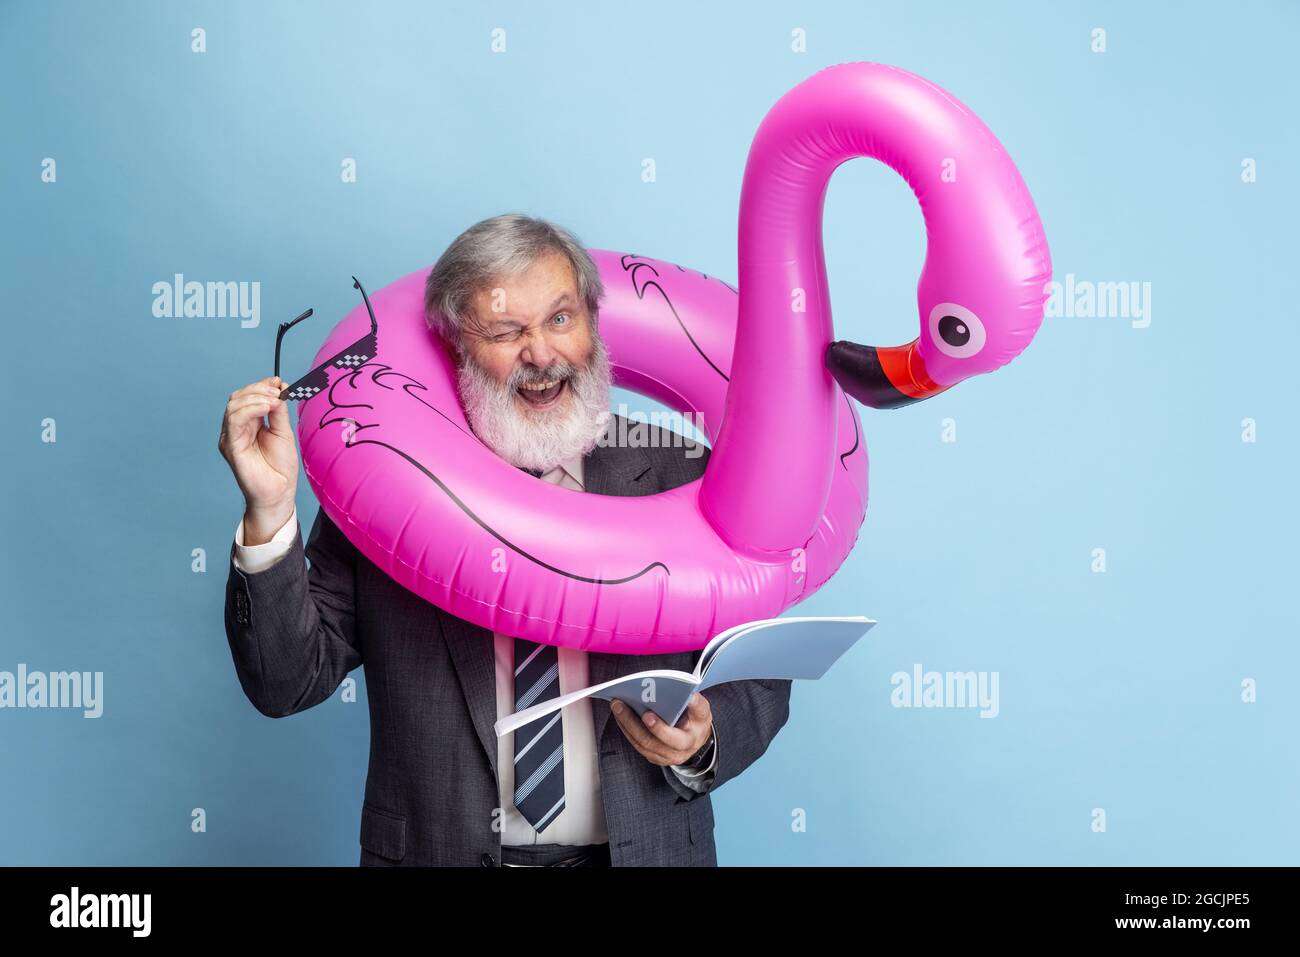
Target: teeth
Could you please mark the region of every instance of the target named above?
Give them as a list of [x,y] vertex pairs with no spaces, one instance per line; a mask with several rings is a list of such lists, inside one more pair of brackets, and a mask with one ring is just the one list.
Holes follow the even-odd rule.
[[520,387],[529,391],[543,391],[556,385],[558,381],[557,380],[541,384],[526,384]]

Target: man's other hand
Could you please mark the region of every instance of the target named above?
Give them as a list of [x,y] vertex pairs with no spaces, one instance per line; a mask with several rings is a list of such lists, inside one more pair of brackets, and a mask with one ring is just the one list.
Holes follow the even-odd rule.
[[686,711],[675,727],[669,725],[652,711],[647,711],[641,717],[617,699],[611,702],[611,711],[628,740],[639,753],[653,764],[663,766],[684,764],[707,743],[712,732],[712,718],[710,705],[701,693],[692,694]]

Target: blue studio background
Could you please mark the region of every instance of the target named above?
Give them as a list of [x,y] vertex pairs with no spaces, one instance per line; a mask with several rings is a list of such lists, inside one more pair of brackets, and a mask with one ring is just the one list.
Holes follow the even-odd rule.
[[[4,430],[1,669],[103,671],[104,716],[90,721],[75,710],[0,710],[0,864],[354,864],[368,745],[366,701],[331,700],[284,721],[259,716],[238,687],[221,621],[228,552],[243,500],[215,445],[227,394],[270,372],[276,324],[313,305],[318,315],[285,341],[285,374],[304,372],[328,328],[357,302],[350,274],[376,288],[435,259],[457,232],[484,217],[516,209],[566,224],[588,245],[658,256],[735,282],[737,205],[745,156],[759,120],[781,94],[826,64],[879,60],[917,72],[953,92],[990,126],[1016,161],[1041,211],[1059,281],[1150,283],[1146,317],[1050,315],[1027,352],[1008,367],[903,411],[861,411],[871,462],[871,500],[859,545],[833,582],[791,614],[869,614],[881,624],[818,685],[796,684],[790,721],[761,761],[714,795],[720,864],[1295,864],[1300,853],[1295,575],[1297,424],[1289,381],[1297,190],[1296,6],[1067,3],[664,3],[654,4],[46,3],[0,2],[2,282],[9,308]],[[920,211],[904,182],[883,166],[859,159],[836,172],[825,203],[826,254],[839,338],[894,345],[917,335],[915,285],[926,247]],[[261,283],[261,321],[154,317],[152,285],[174,276]],[[893,707],[891,675],[923,669],[997,673],[999,712]],[[300,520],[317,510],[305,478],[299,485]],[[192,29],[206,30],[206,53],[191,52]],[[192,809],[205,809],[206,832],[191,831]],[[507,52],[491,52],[495,28],[506,30]],[[56,420],[57,442],[41,441],[43,420]],[[347,157],[357,161],[355,184],[339,176]],[[645,157],[656,161],[657,181],[641,181]]]

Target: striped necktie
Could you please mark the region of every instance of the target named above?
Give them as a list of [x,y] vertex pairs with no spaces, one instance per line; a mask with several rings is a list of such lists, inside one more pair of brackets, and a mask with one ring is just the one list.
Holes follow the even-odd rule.
[[[536,831],[541,832],[564,810],[564,779],[562,710],[557,710],[514,731],[514,802],[517,809]],[[555,646],[536,643],[515,637],[515,710],[518,711],[559,695],[558,653]]]
[[[562,710],[535,720],[513,732],[514,752],[514,802],[517,809],[538,833],[542,832],[564,809],[564,779]],[[515,712],[560,695],[557,647],[515,637],[514,645]],[[536,477],[541,477],[541,471],[524,469]]]

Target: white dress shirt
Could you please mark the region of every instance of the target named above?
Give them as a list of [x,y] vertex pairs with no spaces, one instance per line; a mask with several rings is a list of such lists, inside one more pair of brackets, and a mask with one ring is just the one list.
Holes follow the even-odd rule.
[[[498,737],[498,787],[502,816],[500,825],[503,845],[548,844],[579,845],[607,843],[608,839],[600,785],[598,758],[590,698],[585,698],[561,709],[564,749],[565,807],[541,833],[537,832],[514,806],[513,733]],[[236,527],[234,563],[243,573],[254,574],[271,566],[290,550],[297,530],[296,509],[268,543],[252,546],[243,545],[243,518]],[[514,713],[514,637],[494,632],[497,718]],[[561,695],[584,688],[590,684],[587,652],[560,646],[557,653]],[[582,457],[575,457],[543,474],[541,479],[575,491],[584,491]],[[708,766],[694,771],[679,765],[669,766],[679,781],[694,791],[706,790],[717,764],[717,741],[711,746],[712,758]]]

